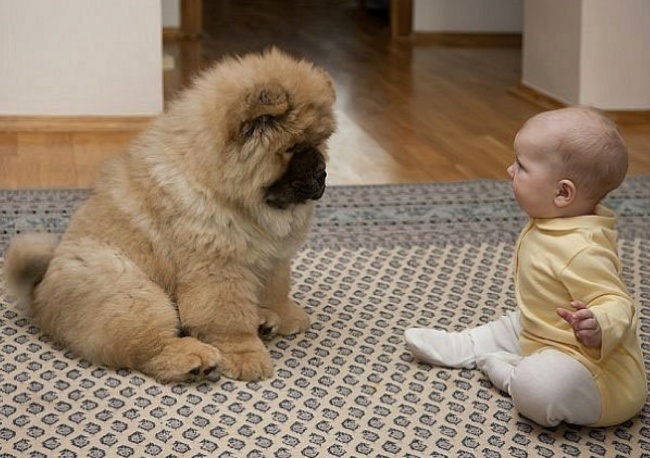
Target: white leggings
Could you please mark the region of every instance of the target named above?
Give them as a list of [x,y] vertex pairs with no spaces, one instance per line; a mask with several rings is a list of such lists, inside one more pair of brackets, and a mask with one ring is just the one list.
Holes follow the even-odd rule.
[[520,317],[518,312],[510,312],[494,322],[475,328],[469,332],[478,367],[485,372],[495,386],[509,393],[517,410],[523,415],[544,426],[554,426],[563,421],[572,424],[587,425],[595,423],[601,415],[601,400],[598,388],[589,370],[575,359],[557,350],[549,348],[527,357],[522,356],[519,347],[519,335],[521,331]]

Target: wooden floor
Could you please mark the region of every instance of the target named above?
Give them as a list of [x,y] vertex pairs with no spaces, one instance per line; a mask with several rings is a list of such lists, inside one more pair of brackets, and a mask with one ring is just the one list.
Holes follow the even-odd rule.
[[[521,72],[521,48],[457,47],[391,41],[386,12],[362,8],[359,0],[284,0],[204,0],[204,36],[200,42],[167,43],[164,51],[175,58],[175,70],[165,72],[165,97],[170,100],[197,70],[226,54],[258,51],[272,45],[313,61],[326,69],[334,78],[338,93],[338,131],[332,139],[328,181],[329,185],[463,180],[479,178],[507,178],[505,170],[512,158],[511,146],[516,131],[526,119],[544,109],[512,94],[510,90],[519,83]],[[137,132],[125,130],[110,132],[26,132],[0,133],[0,188],[61,187],[86,187],[91,184],[99,163],[105,158],[121,152]],[[631,152],[630,174],[650,174],[650,123],[620,126]]]

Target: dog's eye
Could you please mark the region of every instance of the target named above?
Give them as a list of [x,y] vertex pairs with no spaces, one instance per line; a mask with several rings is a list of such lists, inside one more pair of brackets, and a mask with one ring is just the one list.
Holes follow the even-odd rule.
[[310,150],[311,149],[317,149],[317,145],[304,143],[298,143],[287,149],[286,153],[292,155]]
[[293,155],[302,151],[306,149],[306,145],[302,144],[297,144],[287,149],[286,153],[292,155]]
[[276,118],[270,115],[265,114],[243,124],[241,130],[243,136],[247,138],[251,136],[256,132],[263,132],[267,130],[275,128],[277,122]]

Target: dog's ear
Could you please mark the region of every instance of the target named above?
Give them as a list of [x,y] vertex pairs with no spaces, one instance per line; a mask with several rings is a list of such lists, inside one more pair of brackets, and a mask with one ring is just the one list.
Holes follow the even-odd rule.
[[245,110],[244,120],[241,126],[241,133],[245,139],[249,137],[254,133],[262,131],[266,129],[271,128],[278,122],[278,118],[284,115],[289,109],[290,105],[288,92],[280,85],[267,85],[257,88],[249,94],[245,102],[246,105]]

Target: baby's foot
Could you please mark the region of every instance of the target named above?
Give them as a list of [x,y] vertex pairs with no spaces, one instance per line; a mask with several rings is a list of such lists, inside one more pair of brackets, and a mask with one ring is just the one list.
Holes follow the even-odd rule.
[[471,369],[476,367],[475,355],[472,349],[472,342],[468,331],[459,332],[449,332],[431,329],[427,329],[411,328],[406,330],[404,334],[407,346],[417,359],[432,365],[454,368],[466,368]]

